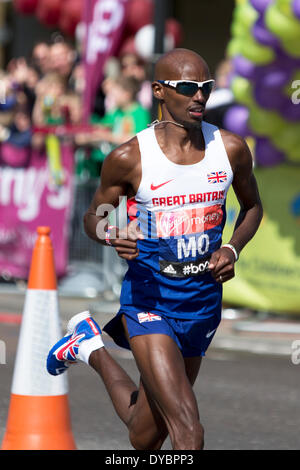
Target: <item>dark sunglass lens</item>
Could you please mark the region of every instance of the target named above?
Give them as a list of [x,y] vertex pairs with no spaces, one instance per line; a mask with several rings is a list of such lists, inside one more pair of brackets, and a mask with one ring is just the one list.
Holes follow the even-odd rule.
[[202,89],[204,95],[209,95],[211,93],[213,86],[213,82],[208,82],[203,84]]
[[192,96],[197,93],[198,87],[196,83],[184,82],[182,82],[182,83],[178,83],[176,89],[177,92],[186,96]]

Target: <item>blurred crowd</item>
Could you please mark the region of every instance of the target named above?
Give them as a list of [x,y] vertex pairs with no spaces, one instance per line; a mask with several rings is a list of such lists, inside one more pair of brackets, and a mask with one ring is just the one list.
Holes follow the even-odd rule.
[[[5,70],[0,71],[0,165],[25,166],[29,163],[32,148],[43,153],[47,152],[46,139],[55,126],[60,126],[60,140],[67,136],[61,133],[61,126],[68,129],[67,138],[74,146],[75,167],[77,176],[83,180],[99,176],[103,160],[113,148],[128,140],[151,122],[152,99],[151,76],[151,65],[132,52],[125,52],[118,58],[112,57],[106,63],[103,80],[99,87],[90,118],[89,127],[82,126],[85,79],[84,65],[77,48],[57,34],[50,43],[40,42],[34,45],[30,58],[19,57],[11,60]],[[233,102],[233,97],[228,85],[231,71],[231,63],[224,59],[216,70],[216,87],[207,105],[206,120],[220,127],[224,127],[224,115]]]
[[[82,122],[82,114],[85,84],[84,66],[76,48],[58,35],[51,43],[41,42],[34,45],[30,58],[23,57],[12,59],[4,70],[0,71],[0,146],[0,163],[15,166],[26,166],[26,151],[32,148],[43,151],[47,132],[55,126],[67,125],[71,128],[77,126],[78,131],[71,136],[76,149],[85,150],[77,166],[80,172],[84,172],[90,176],[98,176],[102,162],[111,149],[125,141],[147,126],[151,120],[152,95],[151,84],[148,78],[149,65],[132,53],[124,53],[120,58],[112,58],[106,63],[105,77],[99,88],[90,119],[90,127],[88,131],[82,132],[79,127]],[[14,151],[23,151],[24,158],[16,162],[5,158]]]

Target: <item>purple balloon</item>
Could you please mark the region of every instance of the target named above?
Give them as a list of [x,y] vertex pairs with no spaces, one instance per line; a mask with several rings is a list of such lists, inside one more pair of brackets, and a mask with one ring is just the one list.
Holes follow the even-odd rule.
[[300,19],[300,0],[293,0],[292,5],[292,10],[295,16]]
[[251,79],[255,78],[256,73],[255,75],[256,68],[255,64],[244,57],[242,56],[235,56],[233,59],[233,66],[234,72],[238,75],[251,80]]
[[279,67],[289,69],[294,69],[299,67],[300,65],[300,58],[298,58],[292,57],[288,55],[280,48],[276,49],[276,59],[273,64],[277,64]]
[[274,48],[280,46],[280,43],[277,37],[272,34],[266,27],[263,16],[262,18],[261,16],[255,23],[252,29],[252,33],[254,37],[260,44]]
[[280,88],[276,88],[266,87],[260,86],[259,83],[254,86],[254,93],[255,99],[259,105],[263,108],[270,110],[280,110],[285,103],[285,98]]
[[300,124],[300,104],[294,104],[290,99],[286,99],[286,102],[282,105],[280,109],[281,117],[292,122],[299,122]]
[[256,66],[253,72],[253,75],[251,79],[255,82],[261,81],[262,79],[264,85],[265,77],[270,77],[266,79],[267,81],[271,80],[273,82],[284,84],[288,83],[293,72],[298,67],[296,61],[291,62],[290,60],[285,57],[281,61],[281,58],[276,58],[271,64],[260,66]]
[[285,156],[283,152],[274,147],[274,145],[266,138],[256,138],[255,154],[255,158],[258,165],[263,166],[273,166],[277,165],[281,163],[285,160]]
[[269,5],[274,1],[272,0],[250,0],[251,5],[260,13],[264,13],[264,12]]
[[230,131],[243,137],[246,137],[254,134],[252,132],[249,128],[248,125],[249,110],[245,107],[240,105],[233,105],[226,113],[224,117],[223,123],[225,128]]
[[273,70],[263,74],[259,80],[259,85],[263,87],[278,88],[282,87],[289,83],[290,79],[290,73],[288,70],[280,69],[276,69],[278,70]]

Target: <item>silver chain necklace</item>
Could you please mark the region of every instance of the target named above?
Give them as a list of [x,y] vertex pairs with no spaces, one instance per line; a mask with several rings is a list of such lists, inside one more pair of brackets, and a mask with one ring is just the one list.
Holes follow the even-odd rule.
[[184,126],[176,122],[167,120],[161,121],[157,119],[158,120],[153,121],[152,123],[147,126],[150,127],[156,124],[163,123],[171,123],[180,127],[184,128]]

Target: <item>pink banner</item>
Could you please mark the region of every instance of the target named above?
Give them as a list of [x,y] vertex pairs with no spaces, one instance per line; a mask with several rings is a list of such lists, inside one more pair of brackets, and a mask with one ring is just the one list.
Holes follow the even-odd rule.
[[64,175],[64,184],[58,187],[53,184],[49,171],[48,162],[46,155],[33,151],[30,156],[29,164],[24,168],[14,168],[10,166],[0,166],[0,275],[5,274],[20,279],[27,279],[30,266],[33,247],[36,239],[36,227],[43,225],[51,227],[51,239],[53,244],[57,276],[60,277],[66,274],[68,262],[68,245],[69,225],[73,200],[73,185],[74,157],[72,147],[61,145],[61,158]]
[[83,23],[85,26],[85,40],[84,49],[85,77],[86,83],[84,101],[84,122],[87,122],[90,115],[98,88],[103,78],[104,66],[107,59],[115,54],[119,46],[125,23],[127,4],[127,0],[85,0],[85,9],[83,19]]

